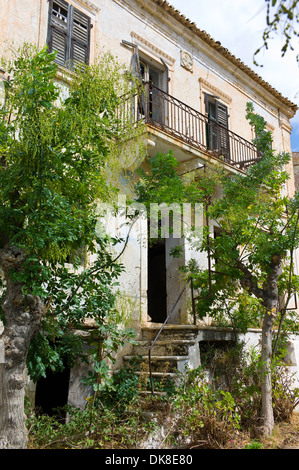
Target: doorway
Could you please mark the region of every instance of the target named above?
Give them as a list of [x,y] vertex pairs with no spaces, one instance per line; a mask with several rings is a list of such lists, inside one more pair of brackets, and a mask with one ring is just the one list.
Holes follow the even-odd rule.
[[159,323],[163,323],[171,312],[168,322],[170,324],[180,324],[182,319],[181,315],[184,309],[184,297],[177,303],[178,298],[181,292],[184,283],[181,279],[180,269],[184,264],[185,255],[178,258],[171,255],[174,248],[182,245],[184,239],[174,238],[171,233],[168,238],[160,238],[148,244],[148,289],[147,293],[148,307],[148,314],[152,322]]
[[[165,120],[165,115],[166,111],[165,104],[165,99],[163,99],[163,91],[165,88],[165,71],[164,71],[142,59],[140,59],[140,77],[143,84],[148,83],[149,85],[149,97],[141,97],[141,115],[147,113],[146,119],[154,122],[158,124],[163,124]],[[146,99],[148,99],[148,106],[146,106]]]
[[[66,406],[68,401],[68,396],[70,373],[70,369],[66,366],[62,372],[54,372],[50,369],[47,370],[45,379],[44,377],[39,379],[36,386],[35,403],[35,407],[38,414],[46,414],[50,416],[56,415],[57,409],[60,409]],[[59,410],[59,417],[64,419],[66,415],[64,411]]]
[[166,269],[166,246],[165,239],[159,239],[159,240],[149,245],[148,250],[148,314],[151,319],[151,322],[162,323],[165,321],[167,313],[167,285],[166,278],[167,274]]

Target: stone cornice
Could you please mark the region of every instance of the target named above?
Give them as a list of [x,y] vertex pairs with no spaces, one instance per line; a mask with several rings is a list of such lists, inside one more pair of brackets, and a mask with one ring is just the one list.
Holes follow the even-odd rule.
[[78,3],[83,5],[87,8],[93,13],[95,14],[99,12],[101,8],[93,2],[90,0],[76,0]]
[[227,103],[231,103],[232,99],[231,97],[224,93],[218,88],[216,87],[206,80],[202,78],[199,78],[199,80],[200,84],[204,86],[204,88],[211,92],[212,93],[222,98],[222,100],[226,102]]
[[175,59],[170,56],[152,43],[136,33],[132,31],[131,34],[132,39],[134,43],[135,44],[139,46],[140,45],[151,52],[154,53],[155,56],[162,57],[169,65],[173,66]]

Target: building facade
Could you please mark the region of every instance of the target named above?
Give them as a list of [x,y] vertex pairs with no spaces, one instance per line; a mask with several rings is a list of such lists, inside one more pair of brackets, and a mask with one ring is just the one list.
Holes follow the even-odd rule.
[[[252,102],[256,112],[263,116],[273,137],[273,147],[278,151],[291,152],[290,136],[291,130],[290,120],[297,110],[296,106],[221,45],[164,0],[21,0],[0,0],[5,12],[0,19],[0,44],[4,55],[10,43],[20,45],[25,41],[41,47],[48,43],[50,50],[58,50],[57,61],[59,66],[57,78],[62,87],[67,87],[65,80],[74,62],[92,63],[100,51],[111,51],[127,69],[137,75],[144,82],[145,98],[144,104],[136,106],[136,119],[143,119],[146,125],[146,140],[148,155],[152,156],[158,152],[166,153],[171,149],[180,163],[178,170],[180,174],[204,167],[222,164],[230,172],[243,172],[258,159],[257,151],[251,142],[255,133],[245,117],[246,102]],[[169,236],[160,246],[150,247],[147,238],[147,231],[143,221],[139,221],[132,230],[121,261],[126,269],[121,279],[121,289],[130,306],[130,323],[139,333],[142,328],[161,327],[183,287],[179,272],[180,263],[185,263],[196,255],[186,241]],[[188,296],[184,295],[168,322],[177,326],[192,323],[188,314]],[[296,189],[292,161],[287,168],[291,177],[284,191],[291,196]],[[180,261],[170,256],[171,249],[178,244],[184,244],[184,254]],[[77,370],[73,374],[72,402],[79,403],[81,398],[75,397]],[[299,352],[296,345],[293,360],[295,364],[299,363]],[[126,237],[127,233],[122,231],[120,222],[118,226],[119,233]],[[206,265],[207,259],[197,258],[202,265]],[[201,361],[195,353],[194,366]],[[212,225],[209,232],[214,233]]]

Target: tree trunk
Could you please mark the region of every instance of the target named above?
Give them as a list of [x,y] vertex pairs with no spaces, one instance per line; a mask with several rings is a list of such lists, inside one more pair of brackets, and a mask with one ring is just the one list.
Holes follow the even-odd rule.
[[263,426],[263,433],[266,437],[272,434],[274,426],[274,418],[272,398],[272,375],[271,371],[272,351],[272,331],[274,320],[277,314],[279,300],[277,283],[280,267],[280,259],[276,258],[272,263],[271,267],[271,271],[268,277],[267,284],[264,294],[264,299],[263,303],[266,309],[262,329],[262,345],[261,358],[263,366],[262,387],[261,393],[262,395],[262,404],[261,415]]
[[272,397],[272,380],[271,367],[272,345],[272,336],[273,316],[267,312],[264,317],[262,329],[262,345],[261,358],[263,366],[262,368],[261,389],[262,401],[261,417],[262,419],[263,433],[266,437],[272,434],[274,426],[274,419]]
[[11,270],[21,270],[26,257],[23,251],[14,247],[8,247],[0,251],[0,261],[6,280],[6,294],[2,307],[5,319],[4,329],[0,337],[0,349],[2,344],[4,348],[4,363],[0,364],[1,381],[0,386],[0,448],[13,449],[22,449],[27,447],[27,432],[25,421],[24,405],[26,361],[31,338],[38,332],[44,310],[44,305],[40,298],[32,295],[24,295],[22,291],[22,283],[11,280]]

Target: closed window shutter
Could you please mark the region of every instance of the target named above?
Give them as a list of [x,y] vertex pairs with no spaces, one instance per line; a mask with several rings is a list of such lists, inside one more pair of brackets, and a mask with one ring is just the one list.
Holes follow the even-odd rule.
[[224,156],[229,157],[229,137],[227,129],[228,129],[228,111],[226,106],[217,101],[216,100],[217,110],[217,122],[224,127],[219,127],[219,149]]
[[56,59],[55,61],[60,65],[65,66],[67,61],[68,55],[68,42],[69,32],[68,34],[69,26],[69,11],[67,2],[63,0],[51,0],[49,7],[49,38],[48,42],[50,51],[57,51]]
[[89,60],[89,54],[90,32],[90,19],[88,16],[74,8],[73,10],[72,23],[72,33],[71,52],[71,59],[73,64],[83,63],[88,64]]
[[215,150],[222,155],[227,159],[229,159],[230,153],[229,143],[228,122],[228,109],[225,105],[218,101],[216,96],[207,94],[205,94],[205,99],[206,109],[208,116],[209,120],[207,124],[207,148],[211,150]]
[[219,102],[217,100],[217,119],[218,123],[227,128],[228,128],[228,114],[227,107]]
[[57,51],[56,62],[57,63],[68,68],[72,68],[74,64],[82,63],[89,64],[90,34],[90,18],[63,0],[50,0],[49,7],[48,45],[50,51]]

